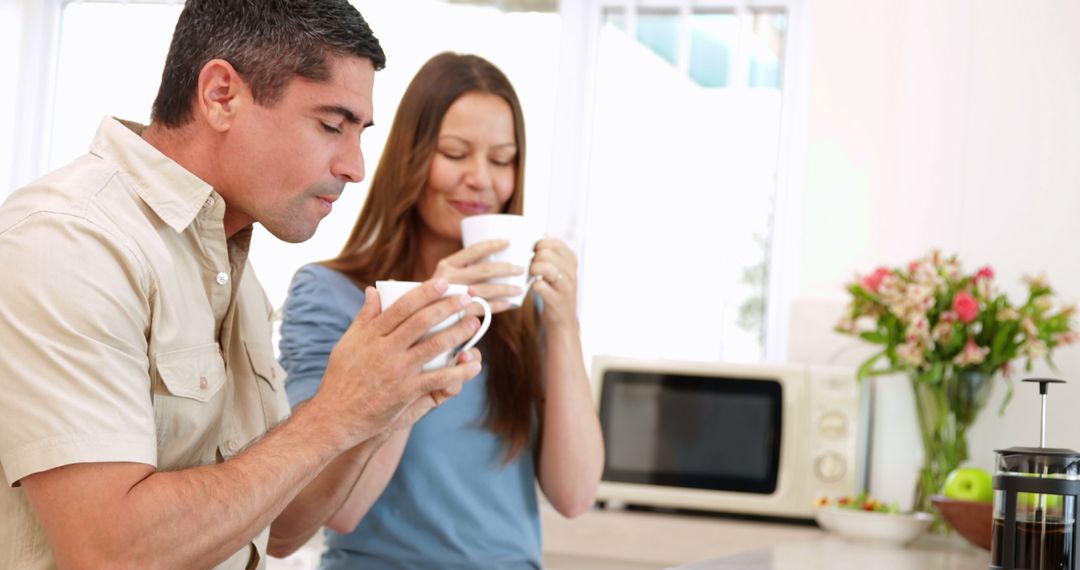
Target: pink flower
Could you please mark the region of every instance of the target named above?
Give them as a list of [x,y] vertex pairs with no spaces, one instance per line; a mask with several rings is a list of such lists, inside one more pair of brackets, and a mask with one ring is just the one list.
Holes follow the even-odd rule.
[[960,291],[955,295],[952,308],[963,323],[968,324],[977,318],[979,311],[978,303],[972,295],[965,291]]
[[885,277],[892,273],[887,267],[879,267],[870,275],[864,277],[860,280],[860,284],[866,289],[872,292],[877,293]]
[[963,350],[953,361],[960,366],[975,365],[984,362],[986,357],[989,353],[991,349],[984,347],[979,347],[973,339],[969,338],[967,341]]
[[984,266],[977,271],[973,278],[974,281],[978,281],[982,279],[992,280],[995,275],[993,269],[989,266]]

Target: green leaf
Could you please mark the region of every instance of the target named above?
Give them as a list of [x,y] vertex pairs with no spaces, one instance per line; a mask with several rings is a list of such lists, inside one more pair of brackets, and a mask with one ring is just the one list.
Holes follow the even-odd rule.
[[933,385],[939,384],[942,380],[944,376],[944,364],[940,361],[934,363],[929,369],[922,373],[917,377],[916,381]]
[[857,380],[861,381],[868,377],[872,376],[872,367],[884,354],[884,352],[879,352],[866,360],[858,369],[857,374]]
[[859,337],[865,340],[875,344],[885,344],[888,340],[885,334],[881,332],[877,331],[864,331],[859,333]]

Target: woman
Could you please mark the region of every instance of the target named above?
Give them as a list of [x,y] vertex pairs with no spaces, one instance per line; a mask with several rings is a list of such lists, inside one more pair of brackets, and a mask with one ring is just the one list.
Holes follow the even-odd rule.
[[[536,482],[556,511],[572,518],[592,505],[603,466],[602,438],[583,362],[576,312],[576,257],[563,241],[547,238],[539,242],[530,268],[482,261],[507,243],[487,240],[462,250],[460,223],[465,215],[523,212],[524,121],[519,101],[507,78],[492,64],[477,56],[443,53],[426,62],[405,91],[364,206],[350,238],[337,258],[300,269],[292,284],[282,326],[282,363],[289,373],[288,392],[294,406],[314,395],[331,350],[364,302],[363,287],[382,279],[420,281],[435,277],[470,285],[470,294],[486,297],[496,314],[481,346],[484,368],[480,375],[409,429],[396,430],[372,458],[353,491],[330,522],[323,568],[540,568],[542,564]],[[487,284],[484,280],[524,272],[539,276],[525,305],[512,310],[506,299],[520,292],[515,286]]]

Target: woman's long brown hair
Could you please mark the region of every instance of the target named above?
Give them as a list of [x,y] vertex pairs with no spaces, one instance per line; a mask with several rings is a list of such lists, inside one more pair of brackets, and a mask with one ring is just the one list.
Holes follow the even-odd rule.
[[[339,255],[323,264],[344,274],[361,287],[374,284],[375,280],[412,280],[418,268],[418,243],[421,220],[416,206],[426,182],[443,119],[451,104],[466,93],[476,92],[494,94],[506,100],[512,109],[517,149],[515,190],[502,213],[522,214],[524,202],[524,170],[525,142],[524,121],[520,103],[510,82],[496,66],[478,56],[442,53],[429,60],[411,81],[402,98],[366,200],[351,234]],[[539,346],[539,319],[534,300],[528,295],[522,308],[495,315],[484,343],[484,360],[488,369],[486,427],[506,443],[505,461],[511,460],[528,447],[534,418],[539,429],[543,404],[542,369]]]

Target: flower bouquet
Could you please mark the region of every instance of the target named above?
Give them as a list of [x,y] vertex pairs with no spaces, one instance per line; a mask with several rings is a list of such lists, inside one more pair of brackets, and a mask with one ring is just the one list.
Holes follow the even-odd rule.
[[[1075,306],[1055,307],[1053,290],[1043,277],[1025,277],[1028,298],[1017,306],[995,288],[994,271],[987,265],[972,273],[965,273],[956,256],[945,257],[935,251],[900,268],[881,267],[846,286],[851,298],[846,312],[835,328],[881,347],[858,368],[858,379],[904,372],[912,383],[925,459],[916,486],[914,510],[932,513],[930,497],[939,492],[947,474],[968,458],[966,433],[987,401],[994,379],[1000,371],[1007,379],[1012,361],[1022,358],[1028,371],[1039,358],[1053,365],[1051,354],[1056,347],[1074,342],[1079,338],[1072,325]],[[1010,382],[1001,407],[1002,412],[1013,394]]]

